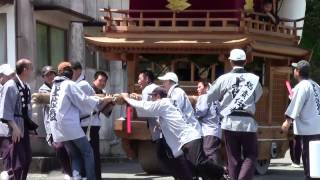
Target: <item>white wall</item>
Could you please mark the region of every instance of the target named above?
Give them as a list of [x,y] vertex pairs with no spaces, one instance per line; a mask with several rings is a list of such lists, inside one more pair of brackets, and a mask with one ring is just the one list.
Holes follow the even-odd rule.
[[0,9],[0,13],[5,13],[7,18],[6,20],[7,24],[7,59],[8,59],[7,63],[13,68],[15,67],[16,57],[16,40],[15,21],[15,10],[14,5],[12,5],[6,4],[8,5],[1,6]]

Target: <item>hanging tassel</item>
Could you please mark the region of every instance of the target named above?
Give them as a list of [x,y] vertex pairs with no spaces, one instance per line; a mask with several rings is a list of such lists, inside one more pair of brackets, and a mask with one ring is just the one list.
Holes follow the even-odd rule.
[[132,131],[131,126],[131,121],[133,109],[131,106],[127,106],[127,133],[130,134],[131,134]]
[[90,115],[90,118],[88,127],[86,132],[86,136],[89,142],[90,142],[91,139],[90,136],[91,124],[93,120],[94,112],[93,110]]

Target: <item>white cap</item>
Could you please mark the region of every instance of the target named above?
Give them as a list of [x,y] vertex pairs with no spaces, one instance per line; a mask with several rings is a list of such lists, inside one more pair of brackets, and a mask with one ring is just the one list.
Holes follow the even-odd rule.
[[172,72],[168,72],[163,76],[158,77],[159,80],[170,80],[176,83],[178,83],[178,78],[176,74]]
[[9,64],[4,64],[0,65],[0,74],[4,74],[4,75],[8,76],[14,73],[15,71],[11,68]]
[[241,49],[234,49],[230,51],[229,61],[230,60],[235,61],[242,61],[246,60],[246,53]]

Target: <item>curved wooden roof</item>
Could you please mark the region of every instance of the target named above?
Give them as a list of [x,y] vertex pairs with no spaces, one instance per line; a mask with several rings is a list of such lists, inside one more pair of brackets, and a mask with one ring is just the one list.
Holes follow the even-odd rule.
[[117,53],[121,52],[132,53],[176,53],[199,54],[210,54],[228,50],[232,48],[241,48],[246,46],[251,43],[250,39],[244,36],[239,35],[217,36],[199,36],[191,34],[167,34],[163,35],[155,34],[150,35],[140,34],[134,35],[119,36],[93,37],[87,37],[85,38],[88,43],[96,48],[105,52],[113,52]]
[[301,48],[292,46],[288,46],[270,43],[260,42],[256,42],[251,44],[252,48],[255,52],[259,52],[266,53],[283,56],[298,57],[304,57],[308,55],[310,53],[309,50],[308,50]]

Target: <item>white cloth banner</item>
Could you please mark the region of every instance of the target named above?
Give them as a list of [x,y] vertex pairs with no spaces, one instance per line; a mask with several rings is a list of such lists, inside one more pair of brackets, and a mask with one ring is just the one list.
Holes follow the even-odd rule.
[[249,73],[245,73],[240,76],[240,79],[244,79],[244,81],[241,81],[239,85],[239,90],[238,92],[229,105],[223,109],[220,113],[221,115],[225,117],[229,115],[234,110],[241,108],[246,100],[252,95],[257,86],[259,82],[259,77],[253,74]]
[[315,178],[320,178],[320,145],[320,141],[310,141],[309,144],[309,151],[310,169],[310,177]]

